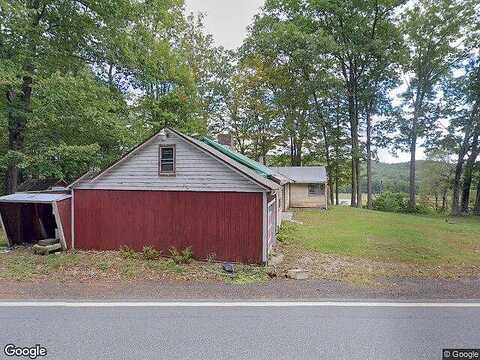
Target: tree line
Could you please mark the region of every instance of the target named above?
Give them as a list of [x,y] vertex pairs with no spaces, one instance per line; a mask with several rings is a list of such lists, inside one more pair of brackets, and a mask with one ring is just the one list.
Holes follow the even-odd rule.
[[[160,128],[170,125],[195,136],[230,131],[238,151],[268,165],[304,165],[325,164],[329,175],[330,203],[339,203],[339,190],[349,186],[352,206],[362,207],[363,188],[367,190],[367,206],[372,207],[374,188],[372,164],[380,148],[410,152],[409,183],[409,210],[417,209],[417,189],[428,189],[433,194],[445,188],[451,193],[451,209],[454,214],[480,212],[479,116],[480,76],[478,33],[479,8],[475,0],[371,0],[357,1],[335,0],[267,0],[249,27],[248,35],[240,49],[229,51],[215,45],[211,36],[205,32],[201,17],[187,14],[182,0],[22,0],[0,2],[0,175],[6,193],[14,192],[22,181],[32,178],[57,178],[70,181],[89,169],[102,167]],[[449,164],[448,170],[436,169],[430,183],[418,185],[416,154],[422,146],[433,164]]]
[[325,164],[329,175],[330,203],[338,203],[338,192],[347,184],[350,188],[352,206],[359,207],[363,205],[362,190],[366,187],[367,207],[372,208],[373,197],[372,162],[378,159],[378,149],[387,148],[393,153],[406,152],[410,154],[408,211],[416,212],[418,207],[417,189],[427,189],[427,183],[420,186],[417,176],[417,153],[422,146],[433,164],[456,160],[453,177],[449,172],[432,170],[432,175],[444,174],[440,183],[448,183],[453,214],[471,212],[470,194],[476,186],[477,194],[473,210],[479,214],[479,183],[476,179],[480,170],[478,162],[479,113],[478,106],[480,77],[478,33],[479,5],[473,0],[422,0],[412,1],[372,0],[358,1],[266,0],[264,7],[251,24],[248,37],[240,49],[230,59],[232,72],[225,102],[228,114],[228,128],[232,129],[239,149],[260,161],[294,165]]

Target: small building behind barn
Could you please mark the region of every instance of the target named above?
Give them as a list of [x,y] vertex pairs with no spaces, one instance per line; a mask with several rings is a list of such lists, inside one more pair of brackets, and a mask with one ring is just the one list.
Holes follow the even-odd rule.
[[282,187],[283,198],[285,199],[283,211],[289,208],[320,208],[327,209],[328,196],[327,175],[325,167],[321,166],[306,166],[304,167],[271,167],[272,171],[283,176],[291,181],[285,181]]

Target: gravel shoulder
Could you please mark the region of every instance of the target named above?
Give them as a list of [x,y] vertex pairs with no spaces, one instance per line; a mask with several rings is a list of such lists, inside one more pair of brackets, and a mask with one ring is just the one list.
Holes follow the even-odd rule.
[[131,282],[113,281],[77,282],[62,282],[43,280],[32,282],[24,282],[1,280],[0,285],[0,300],[7,300],[162,300],[226,300],[230,301],[243,300],[362,300],[370,299],[399,300],[480,300],[480,278],[471,278],[452,281],[448,280],[433,280],[405,279],[399,280],[393,285],[382,287],[373,287],[357,286],[335,281],[323,280],[314,280],[298,281],[283,279],[276,279],[264,284],[237,285],[233,284],[202,282],[139,281]]

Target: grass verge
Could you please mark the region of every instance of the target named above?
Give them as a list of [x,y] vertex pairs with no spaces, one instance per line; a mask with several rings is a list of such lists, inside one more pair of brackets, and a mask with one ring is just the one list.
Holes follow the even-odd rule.
[[453,218],[380,212],[346,207],[333,207],[329,211],[301,210],[295,212],[295,219],[303,224],[286,223],[278,237],[288,257],[287,266],[292,266],[299,263],[309,268],[320,277],[350,278],[355,282],[367,282],[376,277],[403,276],[430,276],[450,278],[480,274],[478,259],[480,252],[480,218],[476,217]]
[[58,255],[53,254],[46,256],[34,255],[29,248],[17,248],[7,253],[0,253],[0,279],[5,279],[23,281],[34,281],[38,279],[45,279],[63,281],[79,281],[83,282],[103,280],[108,281],[131,281],[154,280],[181,281],[220,282],[235,284],[244,284],[264,282],[268,278],[262,266],[255,266],[238,265],[236,273],[232,276],[224,272],[221,263],[192,261],[188,264],[177,264],[170,258],[161,257],[157,259],[145,260],[139,253],[136,257],[127,258],[119,252],[109,251],[102,252],[82,251],[62,253]]

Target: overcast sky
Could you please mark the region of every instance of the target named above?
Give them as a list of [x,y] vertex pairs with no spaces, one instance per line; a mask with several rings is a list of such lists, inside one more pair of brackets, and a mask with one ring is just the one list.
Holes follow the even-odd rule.
[[[247,33],[247,27],[252,21],[254,16],[263,4],[264,0],[185,0],[187,11],[196,13],[201,12],[206,15],[205,22],[206,30],[213,35],[217,45],[221,45],[228,49],[233,49],[240,46]],[[385,150],[380,150],[379,153],[380,160],[384,162],[403,162],[409,160],[409,154],[405,153],[399,154],[399,158],[395,158]],[[417,159],[425,158],[423,152],[420,148],[417,154]]]

